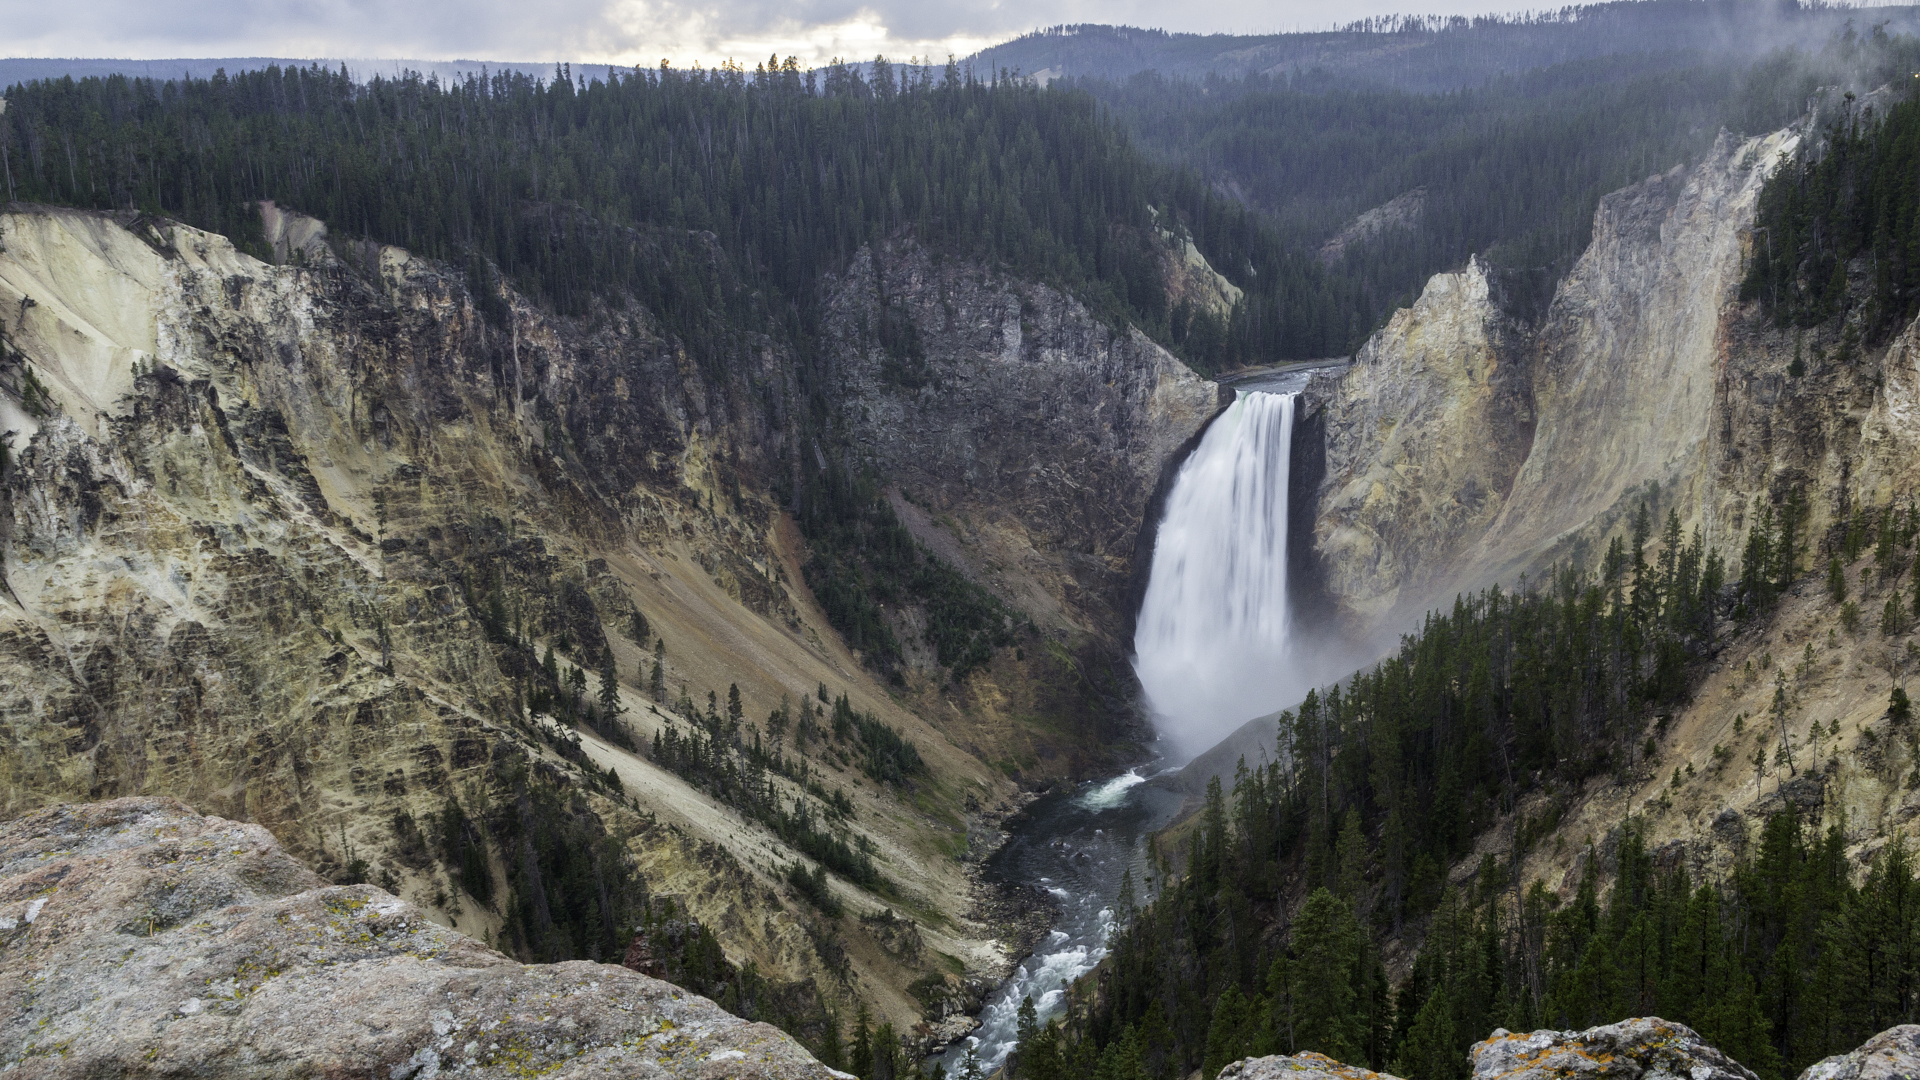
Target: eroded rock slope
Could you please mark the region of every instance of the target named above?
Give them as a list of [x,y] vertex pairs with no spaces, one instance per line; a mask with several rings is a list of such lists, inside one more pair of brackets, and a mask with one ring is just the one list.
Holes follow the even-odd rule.
[[[1678,504],[1704,508],[1717,394],[1729,342],[1726,318],[1735,298],[1756,200],[1771,167],[1797,140],[1790,131],[1742,142],[1723,136],[1699,165],[1675,169],[1603,198],[1595,218],[1593,242],[1558,289],[1541,327],[1519,327],[1501,313],[1477,267],[1433,278],[1421,300],[1368,342],[1350,374],[1315,391],[1327,398],[1328,462],[1315,538],[1333,593],[1361,623],[1399,625],[1456,593],[1539,573],[1560,560],[1591,560],[1593,543],[1619,524],[1650,484],[1673,492]],[[1709,512],[1696,510],[1692,520],[1706,520],[1713,544],[1727,542]]]

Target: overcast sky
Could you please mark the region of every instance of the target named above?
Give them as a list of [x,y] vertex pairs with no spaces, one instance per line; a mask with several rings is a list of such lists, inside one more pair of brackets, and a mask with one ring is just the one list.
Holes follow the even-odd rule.
[[896,59],[962,55],[1037,27],[1077,22],[1121,23],[1180,31],[1257,33],[1322,28],[1364,16],[1416,9],[1422,13],[1474,13],[1531,6],[1504,0],[1353,0],[1217,0],[1203,5],[1162,0],[984,0],[974,3],[915,0],[476,0],[0,0],[0,56],[154,58],[246,56],[313,57],[388,57],[656,64],[665,56],[680,64],[737,58],[749,63],[775,52],[815,64],[835,56],[863,60],[882,52]]

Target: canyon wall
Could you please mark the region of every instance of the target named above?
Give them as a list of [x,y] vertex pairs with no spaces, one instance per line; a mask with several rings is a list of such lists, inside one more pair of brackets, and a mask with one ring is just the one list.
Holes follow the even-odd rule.
[[[774,339],[745,334],[692,354],[641,305],[614,298],[562,319],[481,269],[462,272],[398,249],[329,237],[324,224],[266,207],[269,265],[214,236],[158,219],[17,207],[0,216],[0,416],[10,458],[0,479],[0,774],[9,815],[60,801],[158,793],[270,830],[287,849],[331,877],[369,876],[474,935],[506,934],[513,910],[479,898],[425,848],[450,796],[482,808],[534,776],[601,835],[618,838],[649,889],[715,930],[731,959],[819,1001],[865,1000],[907,1032],[1007,965],[1006,930],[977,908],[969,870],[1019,797],[1012,775],[1032,786],[1112,759],[1111,741],[1058,722],[1048,703],[1088,699],[1072,678],[1083,656],[1115,656],[1100,636],[1125,593],[1131,545],[1167,450],[1204,422],[1216,391],[1147,341],[1108,329],[1059,293],[910,253],[864,256],[832,291],[831,384],[845,393],[808,441],[796,358]],[[1002,653],[958,687],[924,676],[885,686],[837,636],[802,581],[807,548],[772,491],[823,460],[821,442],[897,484],[910,525],[1046,629],[1046,641]],[[816,748],[811,768],[852,800],[844,829],[902,889],[891,902],[834,877],[829,888],[858,917],[898,911],[918,921],[908,949],[894,922],[824,918],[786,886],[787,864],[813,865],[768,829],[638,753],[667,723],[667,702],[733,687],[749,724],[826,688],[913,741],[934,779],[904,791]],[[611,652],[624,714],[619,731],[567,730],[527,706]],[[883,263],[888,301],[911,311],[928,377],[889,375],[860,333],[860,305],[877,302]],[[664,702],[647,692],[653,635],[664,645]],[[496,850],[486,875],[510,882],[521,867]],[[811,797],[785,778],[772,782],[783,801]],[[910,993],[932,971],[945,990]],[[964,535],[977,522],[999,547]]]
[[[991,584],[1044,624],[1122,642],[1132,617],[1130,588],[1143,514],[1167,463],[1231,397],[1132,327],[1115,328],[1067,294],[960,263],[935,261],[923,248],[905,245],[863,252],[833,289],[827,321],[834,368],[857,453],[877,465],[911,503],[942,523]],[[902,314],[912,322],[908,341],[886,341],[880,327]]]
[[1706,158],[1604,197],[1596,214],[1592,243],[1559,288],[1540,327],[1520,326],[1503,314],[1480,266],[1433,278],[1420,300],[1369,341],[1344,379],[1315,387],[1327,413],[1330,455],[1315,540],[1330,587],[1357,625],[1403,625],[1455,593],[1541,574],[1560,561],[1592,562],[1594,547],[1649,490],[1669,492],[1657,506],[1684,505],[1718,546],[1730,542],[1726,524],[1703,508],[1712,418],[1729,331],[1724,323],[1743,271],[1743,254],[1760,188],[1781,153],[1793,150],[1798,136],[1786,131],[1742,142],[1723,135]]
[[[1610,539],[1626,536],[1643,505],[1657,535],[1670,511],[1737,575],[1757,510],[1804,500],[1795,580],[1775,607],[1723,626],[1687,663],[1697,688],[1667,714],[1649,718],[1644,747],[1574,793],[1535,793],[1502,818],[1452,870],[1464,882],[1484,856],[1504,857],[1523,821],[1554,819],[1554,841],[1531,844],[1518,875],[1570,897],[1590,860],[1608,868],[1624,821],[1636,821],[1659,865],[1722,876],[1750,854],[1762,822],[1787,806],[1839,830],[1854,866],[1920,828],[1920,748],[1887,703],[1920,669],[1911,608],[1916,586],[1910,556],[1884,563],[1842,543],[1850,523],[1876,523],[1920,494],[1920,320],[1875,343],[1862,302],[1815,328],[1782,327],[1738,293],[1760,185],[1801,136],[1792,129],[1741,143],[1723,137],[1701,164],[1650,178],[1602,200],[1591,243],[1536,328],[1507,320],[1478,266],[1432,279],[1424,296],[1370,341],[1347,376],[1317,379],[1308,394],[1327,427],[1328,475],[1321,489],[1314,554],[1351,629],[1380,642],[1462,591],[1540,581],[1558,566],[1593,573]],[[1848,268],[1853,295],[1867,296],[1872,270],[1863,260]]]

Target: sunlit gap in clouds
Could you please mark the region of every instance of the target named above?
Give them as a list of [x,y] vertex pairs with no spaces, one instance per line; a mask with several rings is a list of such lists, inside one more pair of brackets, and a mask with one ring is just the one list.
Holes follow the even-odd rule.
[[[964,34],[936,37],[914,37],[896,33],[877,12],[863,10],[855,16],[838,22],[809,24],[794,18],[744,31],[720,27],[710,15],[695,14],[669,38],[656,37],[650,45],[627,48],[609,56],[587,58],[591,61],[656,67],[663,58],[682,68],[696,62],[708,67],[730,60],[749,66],[771,56],[796,57],[802,68],[819,68],[833,61],[864,62],[882,54],[895,64],[913,60],[939,67],[949,57],[965,57],[995,44],[1004,37]],[[636,25],[632,30],[637,39],[644,31]]]
[[[393,57],[423,68],[459,60],[506,65],[550,63],[657,68],[664,59],[676,68],[717,67],[729,60],[750,69],[770,56],[794,57],[803,68],[818,68],[833,61],[866,62],[881,54],[894,63],[944,64],[949,55],[963,58],[1027,29],[1007,26],[999,13],[920,6],[901,12],[879,5],[802,0],[780,6],[760,0],[728,0],[699,4],[657,0],[545,0],[533,4],[500,0],[422,0],[418,3],[369,6],[335,0],[250,0],[232,5],[217,0],[189,7],[146,0],[76,0],[7,15],[8,39],[0,54],[19,57],[107,57],[142,60],[188,57],[292,57],[347,64],[357,76],[389,75]],[[0,0],[0,13],[16,6],[12,0]],[[168,18],[157,18],[154,8],[167,9]]]

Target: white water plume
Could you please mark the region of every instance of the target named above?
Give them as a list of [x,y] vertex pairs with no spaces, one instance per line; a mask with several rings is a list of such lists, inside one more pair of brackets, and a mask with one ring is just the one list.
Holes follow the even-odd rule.
[[1149,580],[1135,635],[1135,667],[1163,737],[1184,757],[1201,753],[1248,720],[1279,710],[1306,689],[1291,655],[1295,650],[1287,593],[1288,480],[1295,394],[1244,393],[1213,424],[1178,472],[1157,534]]

